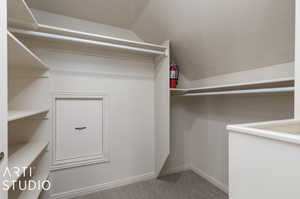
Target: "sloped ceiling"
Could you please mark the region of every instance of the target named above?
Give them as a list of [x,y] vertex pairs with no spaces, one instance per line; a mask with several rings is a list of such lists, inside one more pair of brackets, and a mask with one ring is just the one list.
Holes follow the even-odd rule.
[[227,73],[253,69],[255,68],[293,61],[294,57],[294,18],[295,0],[228,0],[224,1],[216,0],[191,0],[187,1],[181,0],[151,0],[147,5],[135,23],[132,27],[139,37],[147,41],[159,42],[165,40],[171,40],[172,52],[184,75],[191,80],[195,80],[206,77]]
[[26,0],[30,7],[37,9],[71,17],[78,18],[95,22],[105,24],[116,26],[123,28],[129,28],[133,23],[149,0]]
[[228,0],[224,1],[214,0],[102,0],[28,0],[31,7],[68,16],[116,26],[124,28],[130,28],[140,37],[146,41],[159,43],[165,40],[171,40],[173,58],[179,65],[185,76],[190,80],[195,80],[216,75],[246,70],[293,61],[294,57],[294,14],[295,0]]

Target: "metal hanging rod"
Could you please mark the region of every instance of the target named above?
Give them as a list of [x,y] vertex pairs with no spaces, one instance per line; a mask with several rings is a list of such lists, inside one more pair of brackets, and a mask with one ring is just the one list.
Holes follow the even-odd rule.
[[189,93],[181,95],[179,96],[206,96],[223,95],[229,95],[244,94],[269,93],[279,93],[288,92],[292,92],[296,89],[293,87],[281,87],[277,88],[269,88],[255,89],[237,90],[222,91],[208,92],[193,93]]
[[71,42],[86,44],[97,46],[101,46],[105,47],[114,48],[132,51],[145,53],[148,54],[162,55],[166,56],[166,52],[165,51],[161,51],[153,50],[142,48],[129,46],[116,44],[105,42],[98,41],[73,37],[60,35],[56,34],[27,30],[17,29],[11,28],[10,31],[14,33],[22,35],[33,36],[43,38],[59,40]]

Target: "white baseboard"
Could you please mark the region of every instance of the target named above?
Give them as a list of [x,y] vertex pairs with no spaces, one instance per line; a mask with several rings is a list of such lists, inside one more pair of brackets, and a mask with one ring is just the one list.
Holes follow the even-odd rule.
[[228,194],[229,193],[228,186],[211,176],[206,173],[200,169],[195,167],[196,166],[191,165],[190,168],[191,170],[200,176],[204,178],[211,183],[223,191]]
[[[65,199],[82,196],[83,195],[90,194],[96,192],[114,188],[134,183],[148,180],[156,178],[155,177],[155,172],[152,172],[132,177],[124,179],[114,181],[102,184],[76,189],[65,192],[54,194],[52,194],[50,198],[53,199]],[[228,186],[211,176],[206,173],[200,169],[192,165],[184,165],[180,166],[168,169],[166,173],[163,174],[168,174],[177,173],[182,171],[191,170],[211,183],[226,193],[228,193]]]
[[162,175],[168,175],[181,172],[185,171],[190,170],[190,165],[181,165],[176,167],[165,169],[167,170],[163,172]]
[[96,192],[114,188],[130,184],[134,183],[148,180],[156,178],[155,177],[155,172],[152,172],[132,177],[124,179],[117,180],[110,182],[102,184],[76,189],[65,192],[54,194],[52,194],[50,198],[53,199],[65,199],[82,196],[83,195],[90,194]]

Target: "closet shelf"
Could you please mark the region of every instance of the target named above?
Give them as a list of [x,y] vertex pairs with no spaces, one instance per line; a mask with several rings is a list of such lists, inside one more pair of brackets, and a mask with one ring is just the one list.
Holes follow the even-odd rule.
[[[28,190],[24,191],[16,198],[13,199],[38,199],[42,191],[41,189],[35,189],[31,191]],[[42,182],[48,179],[49,175],[49,172],[40,171],[43,169],[39,168],[38,167],[37,173],[30,179],[36,182]]]
[[202,87],[198,88],[182,89],[170,89],[171,94],[173,95],[177,95],[192,96],[189,94],[192,94],[197,95],[195,94],[203,95],[234,94],[245,93],[247,89],[248,90],[252,90],[248,92],[250,93],[254,93],[269,92],[267,93],[276,92],[292,92],[294,88],[294,78],[282,78],[278,79],[275,79],[263,81],[250,82],[237,84],[231,84],[216,86]]
[[277,88],[269,88],[253,89],[235,90],[221,91],[209,92],[191,93],[187,93],[180,96],[204,96],[223,95],[228,95],[247,94],[258,94],[275,93],[279,93],[294,92],[295,88],[293,87],[281,87]]
[[7,1],[8,13],[8,21],[10,25],[24,26],[27,27],[35,27],[35,29],[38,25],[37,21],[34,16],[32,12],[28,6],[25,0],[9,0]]
[[74,37],[84,39],[99,41],[110,43],[123,45],[128,46],[143,48],[154,50],[164,51],[168,48],[165,46],[154,44],[129,40],[113,37],[90,33],[79,31],[68,29],[57,27],[40,24],[38,26],[38,30],[42,32],[50,33],[55,34],[66,36]]
[[[14,168],[26,168],[30,166],[41,154],[44,151],[48,144],[48,142],[30,142],[22,144],[18,144],[10,146],[8,152],[9,152],[8,159],[8,167],[11,172]],[[10,179],[9,180],[9,184],[10,188],[13,184],[13,180],[17,180],[21,177],[12,172],[11,173],[12,175]],[[23,172],[22,169],[21,172]]]
[[72,30],[39,24],[39,28],[36,30],[28,30],[11,28],[10,31],[16,34],[26,38],[31,38],[48,39],[68,42],[72,43],[76,43],[93,46],[100,46],[105,48],[122,50],[125,51],[129,51],[137,53],[155,55],[161,55],[166,56],[166,51],[167,47],[159,45],[152,44],[141,42],[126,40],[118,38],[110,37],[89,33]]
[[49,112],[49,109],[43,109],[39,110],[14,110],[8,111],[8,122],[10,122],[16,120],[22,119],[28,117],[29,117],[40,114]]
[[20,41],[15,37],[12,33],[8,32],[8,62],[9,66],[15,68],[26,67],[37,68],[46,70],[47,68],[43,61],[41,60],[30,50]]
[[107,36],[91,33],[74,30],[58,27],[41,24],[38,23],[29,7],[28,6],[25,0],[8,0],[8,16],[10,23],[10,27],[27,28],[31,29],[33,28],[38,31],[40,31],[36,33],[45,33],[57,36],[59,36],[55,39],[66,39],[69,41],[77,42],[81,41],[82,42],[89,41],[94,43],[94,46],[98,41],[98,44],[110,45],[111,47],[120,48],[126,48],[130,50],[138,51],[146,53],[164,55],[167,48],[165,46],[148,43],[135,41],[113,37]]

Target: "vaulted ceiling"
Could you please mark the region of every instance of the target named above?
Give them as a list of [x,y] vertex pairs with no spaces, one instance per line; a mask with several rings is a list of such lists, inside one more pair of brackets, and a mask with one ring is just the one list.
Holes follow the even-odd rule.
[[215,0],[96,0],[27,0],[31,7],[63,15],[121,27],[131,29],[144,40],[158,43],[165,40],[171,40],[172,53],[181,70],[188,79],[193,80],[216,75],[246,70],[293,61],[294,57],[294,16],[295,0],[229,0],[223,1]]
[[124,28],[130,28],[149,0],[27,0],[28,4],[33,8],[50,12],[71,17],[78,18],[95,22],[105,24],[116,26]]
[[224,1],[216,0],[150,0],[132,28],[142,39],[149,41],[156,41],[171,40],[172,52],[182,71],[188,79],[193,80],[233,72],[248,70],[293,61],[294,59],[294,22],[295,0],[228,0]]

